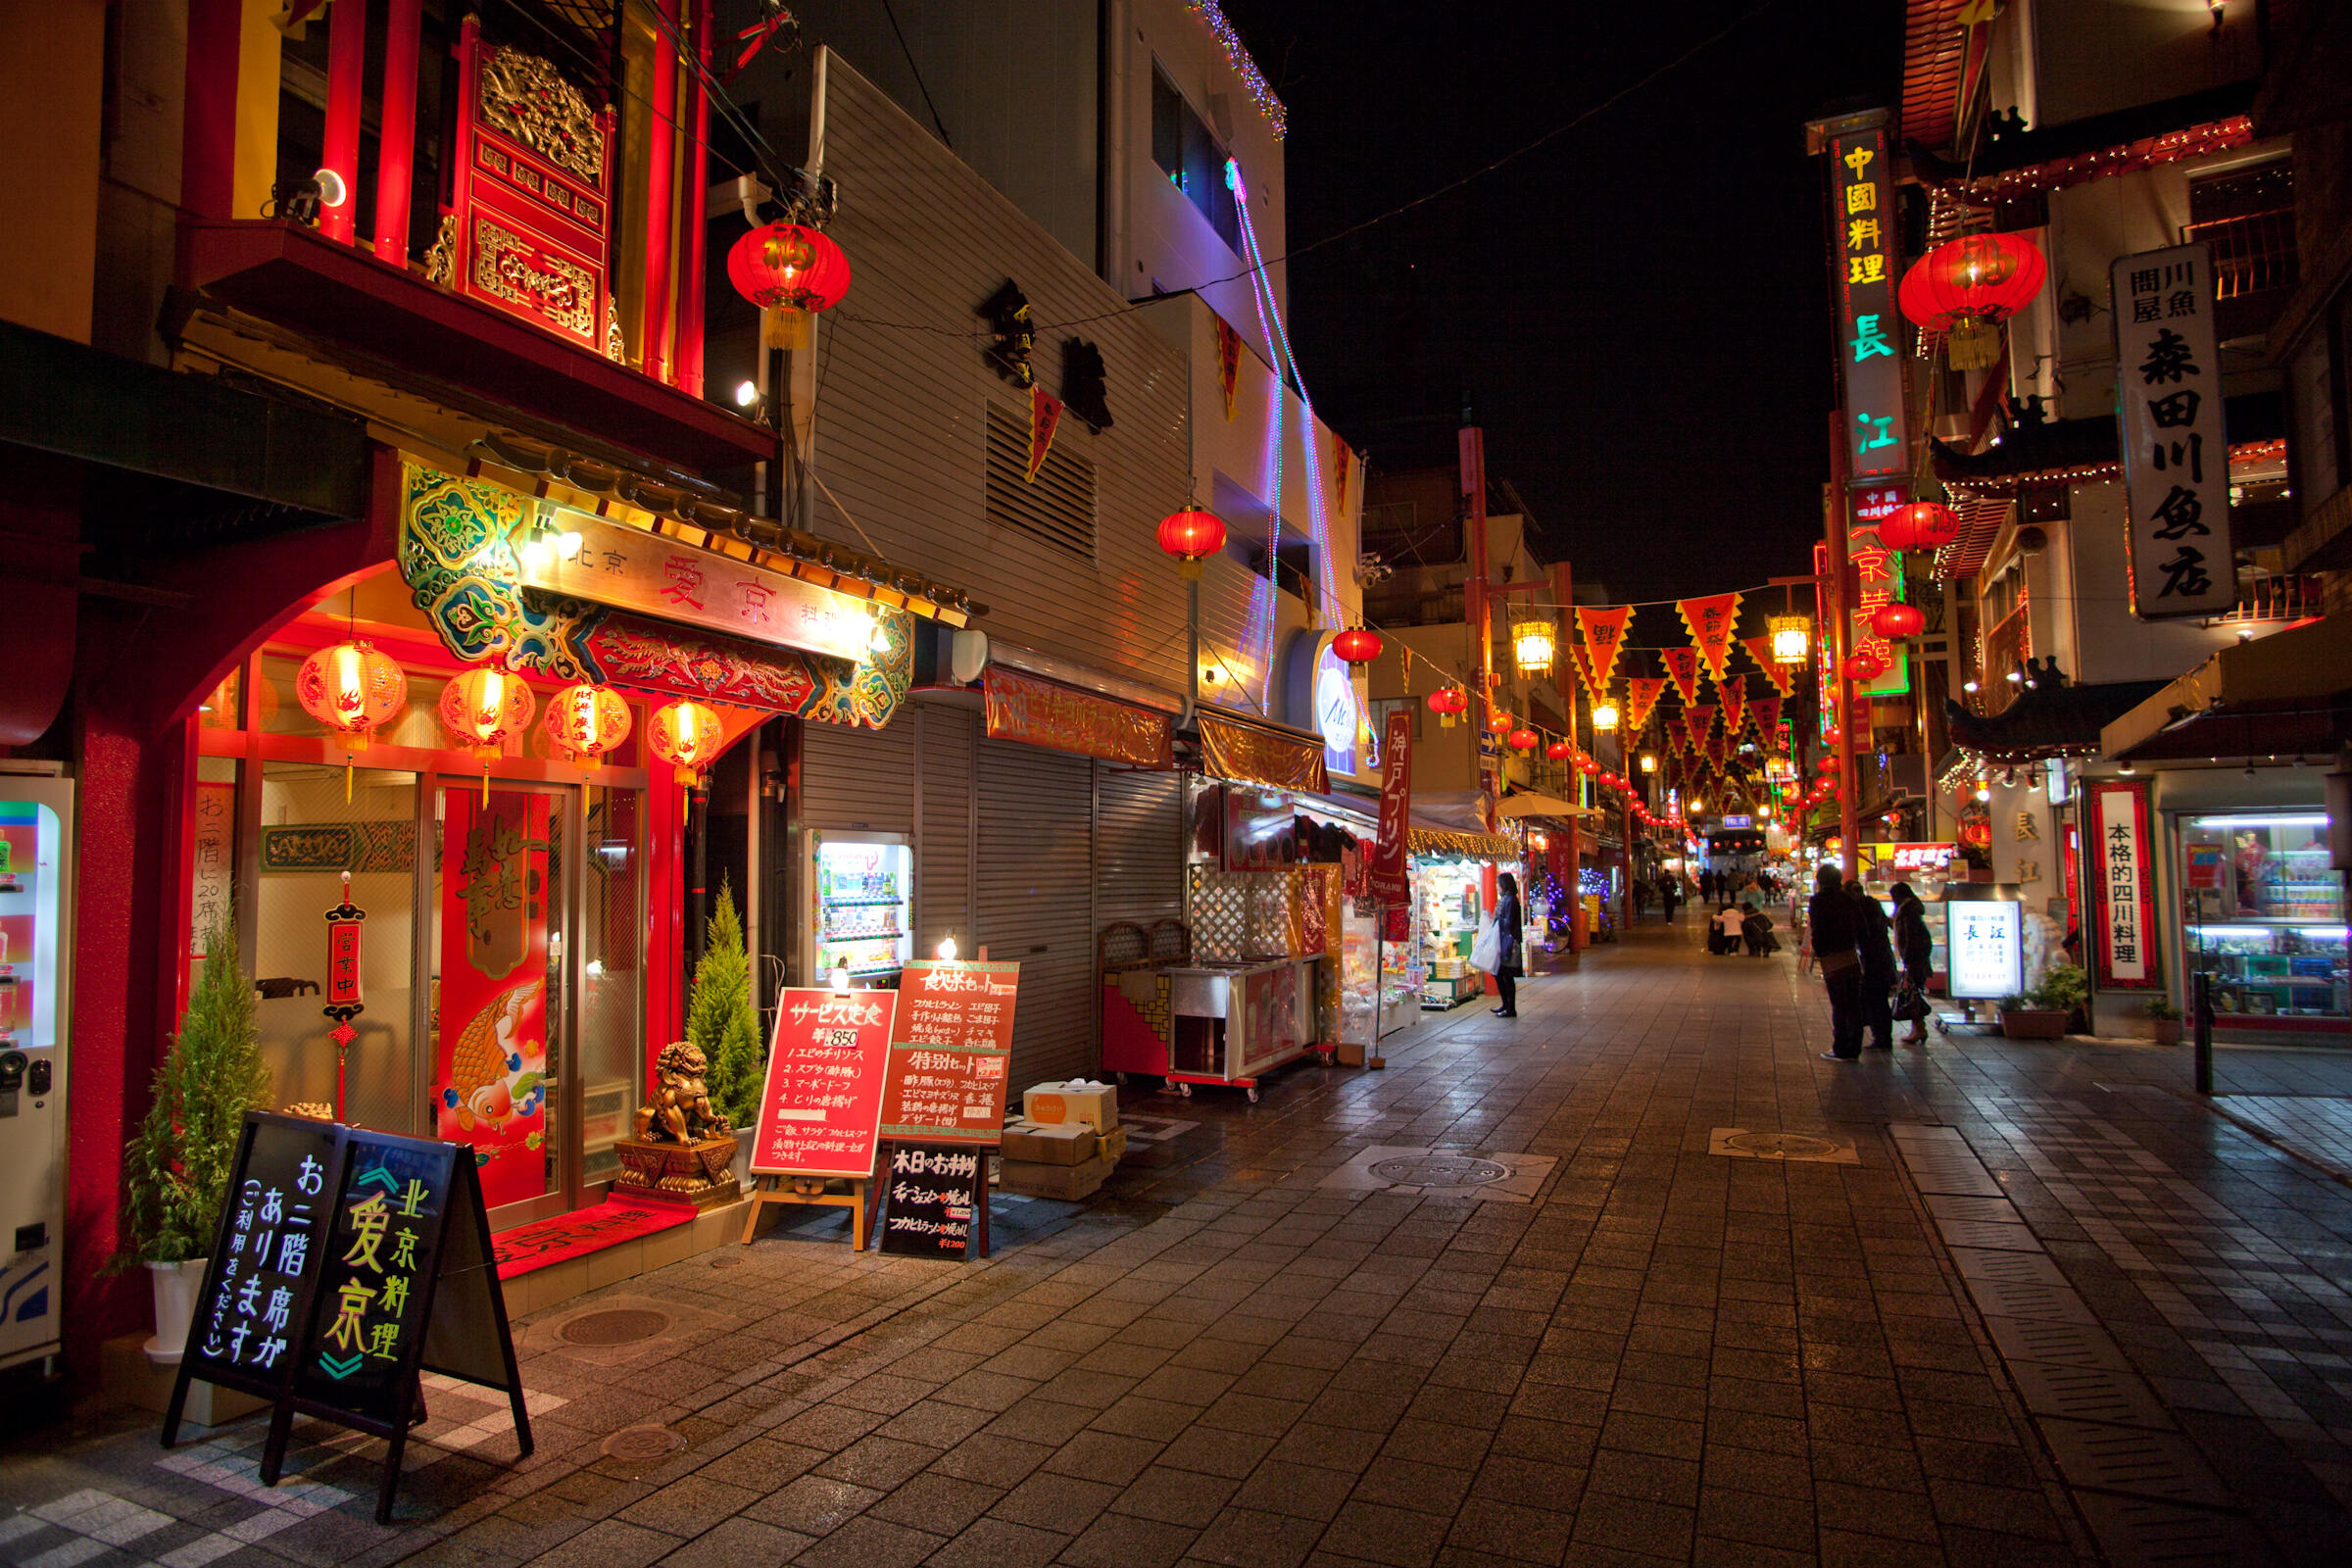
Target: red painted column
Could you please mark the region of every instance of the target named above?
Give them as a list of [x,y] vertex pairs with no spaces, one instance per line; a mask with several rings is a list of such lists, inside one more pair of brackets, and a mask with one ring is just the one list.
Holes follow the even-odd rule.
[[675,22],[679,0],[652,0],[658,18],[651,77],[650,137],[646,204],[646,231],[641,370],[665,382],[672,374],[672,343],[670,308],[673,239],[676,226],[674,177],[678,61],[667,30]]
[[710,95],[705,82],[710,69],[714,19],[711,0],[697,0],[693,46],[700,69],[690,79],[693,104],[692,138],[684,163],[686,194],[685,257],[679,290],[676,384],[691,394],[700,397],[704,386],[706,250],[708,221]]
[[379,150],[374,220],[374,254],[381,260],[405,269],[409,259],[408,245],[414,172],[414,143],[421,0],[389,0],[379,132]]
[[233,215],[235,124],[243,0],[189,0],[184,96],[181,204],[194,216],[208,220],[259,214]]
[[337,206],[321,205],[318,227],[324,236],[349,245],[355,241],[359,158],[363,105],[367,0],[342,0],[329,8],[329,59],[322,167],[341,177],[345,199]]

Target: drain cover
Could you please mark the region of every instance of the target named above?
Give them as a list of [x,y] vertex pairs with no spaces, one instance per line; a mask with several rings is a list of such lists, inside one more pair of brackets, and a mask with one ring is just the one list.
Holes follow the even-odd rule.
[[1506,1179],[1510,1173],[1507,1167],[1495,1161],[1467,1155],[1434,1153],[1380,1161],[1370,1167],[1371,1173],[1382,1180],[1399,1185],[1446,1187],[1480,1185]]
[[624,1461],[641,1462],[662,1458],[684,1449],[686,1440],[679,1434],[660,1425],[649,1424],[624,1428],[609,1436],[601,1446],[601,1451],[609,1457]]
[[656,1310],[637,1308],[619,1308],[585,1314],[564,1325],[560,1337],[574,1345],[605,1347],[624,1345],[652,1338],[670,1326],[668,1315]]
[[1804,1135],[1785,1133],[1755,1133],[1741,1132],[1725,1139],[1727,1145],[1743,1152],[1761,1156],[1803,1159],[1824,1157],[1838,1152],[1839,1147],[1830,1140]]

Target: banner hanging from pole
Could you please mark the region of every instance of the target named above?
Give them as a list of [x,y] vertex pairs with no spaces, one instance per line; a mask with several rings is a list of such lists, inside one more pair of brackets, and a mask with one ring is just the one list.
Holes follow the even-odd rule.
[[1629,677],[1625,722],[1626,732],[1638,734],[1646,724],[1667,684],[1666,677]]
[[1774,658],[1770,636],[1742,639],[1742,645],[1781,697],[1791,696],[1797,666],[1782,664]]
[[1371,898],[1383,906],[1409,905],[1408,846],[1410,809],[1410,756],[1412,713],[1401,709],[1389,712],[1383,749],[1384,770],[1375,853],[1370,874]]
[[1633,611],[1633,606],[1608,608],[1580,607],[1573,611],[1587,650],[1586,675],[1590,692],[1597,698],[1607,689],[1620,656],[1625,629]]

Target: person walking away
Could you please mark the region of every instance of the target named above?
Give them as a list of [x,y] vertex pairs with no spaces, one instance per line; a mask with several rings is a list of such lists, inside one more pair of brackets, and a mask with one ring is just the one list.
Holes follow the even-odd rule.
[[1871,1035],[1870,1045],[1875,1049],[1892,1051],[1891,996],[1898,970],[1887,917],[1878,899],[1869,893],[1857,879],[1845,882],[1845,892],[1855,902],[1863,965],[1863,1016]]
[[1670,872],[1661,876],[1658,890],[1664,921],[1673,925],[1680,898],[1680,889],[1675,878]]
[[1928,1039],[1925,1025],[1930,1011],[1927,1002],[1933,939],[1925,919],[1924,903],[1907,882],[1897,882],[1889,889],[1897,906],[1893,922],[1894,947],[1903,971],[1905,990],[1898,1012],[1912,1024],[1904,1039],[1904,1044],[1921,1045]]
[[1629,884],[1629,893],[1633,914],[1633,920],[1638,923],[1645,913],[1648,900],[1648,885],[1644,880],[1637,876],[1632,878]]
[[1506,1018],[1516,1018],[1516,981],[1522,972],[1523,919],[1516,877],[1505,871],[1497,877],[1498,897],[1494,918],[1499,945],[1498,962],[1494,974],[1502,1005],[1492,1009],[1496,1015]]
[[1816,889],[1807,906],[1807,924],[1811,953],[1822,973],[1832,1015],[1833,1049],[1822,1057],[1843,1061],[1858,1060],[1861,1054],[1863,983],[1859,912],[1841,887],[1837,866],[1823,865],[1818,873]]

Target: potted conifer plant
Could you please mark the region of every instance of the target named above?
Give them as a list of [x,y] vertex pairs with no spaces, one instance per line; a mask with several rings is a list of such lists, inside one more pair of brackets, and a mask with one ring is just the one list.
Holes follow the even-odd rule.
[[201,973],[173,1043],[154,1075],[152,1106],[125,1151],[121,1230],[122,1250],[110,1265],[117,1270],[143,1263],[151,1276],[157,1332],[144,1348],[159,1366],[178,1363],[247,1112],[270,1105],[271,1077],[259,1050],[252,985],[242,971],[233,925],[224,921],[208,934]]
[[686,1026],[687,1039],[702,1052],[708,1064],[706,1083],[712,1107],[725,1118],[738,1139],[733,1167],[740,1187],[749,1187],[749,1166],[765,1063],[743,931],[728,882],[723,877],[715,907],[708,923],[705,950],[696,967]]
[[2140,1011],[2151,1021],[2153,1042],[2161,1046],[2179,1046],[2183,1032],[2184,1010],[2165,997],[2158,996],[2144,1004]]

